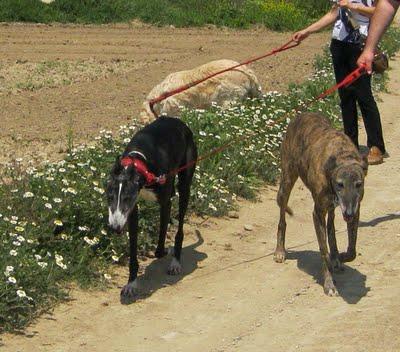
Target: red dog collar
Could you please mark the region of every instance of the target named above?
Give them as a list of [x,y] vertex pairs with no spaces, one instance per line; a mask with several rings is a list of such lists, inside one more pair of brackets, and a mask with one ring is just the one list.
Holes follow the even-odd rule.
[[145,178],[146,182],[146,186],[154,184],[154,183],[165,184],[166,181],[165,176],[156,177],[153,173],[148,170],[147,165],[141,160],[127,156],[121,159],[121,165],[126,168],[126,167],[133,166],[139,174],[140,174]]

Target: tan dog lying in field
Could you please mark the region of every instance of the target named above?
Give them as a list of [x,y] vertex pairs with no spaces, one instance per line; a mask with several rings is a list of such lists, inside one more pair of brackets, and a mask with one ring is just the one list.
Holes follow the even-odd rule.
[[[290,122],[281,147],[281,180],[277,200],[280,207],[280,218],[277,235],[277,245],[274,257],[275,262],[283,262],[285,258],[285,233],[286,229],[285,212],[292,213],[287,206],[291,190],[299,176],[311,192],[314,202],[313,220],[322,258],[322,264],[325,293],[330,296],[338,295],[332,276],[332,268],[341,269],[341,263],[354,260],[356,256],[356,243],[361,201],[364,193],[364,179],[366,175],[368,165],[348,136],[332,127],[328,119],[318,113],[303,113]],[[348,247],[347,252],[339,254],[336,241],[334,224],[335,208],[339,204],[344,218],[347,223],[348,235]],[[330,255],[328,251],[327,238],[329,243]],[[328,216],[326,225],[326,215]]]
[[[242,66],[236,69],[216,76],[208,80],[181,93],[175,95],[153,106],[157,115],[165,114],[169,116],[179,116],[181,107],[193,109],[205,109],[210,108],[213,102],[222,107],[227,107],[231,102],[244,99],[248,97],[252,98],[261,96],[261,88],[257,79],[253,71],[245,66]],[[147,101],[143,105],[143,109],[141,113],[141,117],[145,122],[154,119],[154,116],[150,110],[148,101],[159,96],[164,93],[175,89],[181,86],[203,78],[209,75],[233,66],[237,65],[237,62],[230,60],[216,60],[190,70],[173,73],[167,76],[161,83],[154,87],[147,97]]]

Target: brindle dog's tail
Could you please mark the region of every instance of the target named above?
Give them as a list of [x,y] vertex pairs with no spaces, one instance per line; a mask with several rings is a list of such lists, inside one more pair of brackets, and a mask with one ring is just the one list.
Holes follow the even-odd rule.
[[283,203],[283,199],[282,189],[280,188],[277,195],[277,203],[280,208],[284,207],[285,209],[285,211],[288,215],[293,216],[294,214],[292,210],[287,204],[287,201],[286,204],[281,204]]

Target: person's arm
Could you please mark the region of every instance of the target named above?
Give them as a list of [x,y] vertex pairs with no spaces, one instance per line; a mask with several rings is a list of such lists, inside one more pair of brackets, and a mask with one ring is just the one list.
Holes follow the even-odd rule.
[[376,7],[374,6],[365,6],[364,4],[358,3],[352,3],[351,0],[340,0],[338,3],[339,6],[348,9],[353,12],[356,12],[367,17],[371,18],[373,15]]
[[377,45],[387,28],[391,22],[399,6],[400,1],[396,0],[380,0],[377,5],[375,13],[371,20],[369,32],[364,50],[357,62],[358,65],[361,66],[365,65],[368,73],[371,74],[372,72],[372,64],[374,57],[375,52]]
[[308,27],[304,29],[293,34],[292,39],[297,42],[301,41],[308,37],[311,34],[319,31],[332,24],[336,21],[338,14],[338,6],[334,5],[330,11],[320,19],[316,22],[312,24]]

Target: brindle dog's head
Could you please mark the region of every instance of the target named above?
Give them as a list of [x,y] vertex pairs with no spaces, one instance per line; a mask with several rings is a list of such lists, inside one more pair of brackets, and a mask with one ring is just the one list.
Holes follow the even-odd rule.
[[330,183],[335,197],[336,197],[341,209],[344,220],[347,222],[351,221],[357,213],[359,206],[364,194],[364,180],[367,173],[368,165],[367,160],[357,161],[356,159],[337,164],[336,157],[331,157],[328,161],[326,167],[328,179]]
[[118,233],[121,233],[127,221],[129,215],[134,208],[135,204],[136,204],[138,195],[143,184],[143,180],[136,170],[133,166],[123,167],[121,164],[121,159],[117,158],[116,162],[111,172],[107,186],[106,192],[107,196],[109,215],[109,224],[110,228]]

